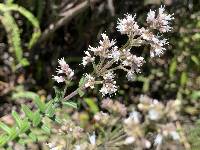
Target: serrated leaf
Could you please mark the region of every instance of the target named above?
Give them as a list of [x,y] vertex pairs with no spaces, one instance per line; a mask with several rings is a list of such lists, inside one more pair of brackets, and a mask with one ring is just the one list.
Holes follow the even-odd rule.
[[62,122],[62,118],[61,120],[58,116],[56,116],[54,121],[59,124],[63,123]]
[[82,77],[79,82],[79,87],[83,87],[81,86],[83,85],[85,81],[85,77]]
[[37,127],[40,123],[42,119],[40,113],[38,111],[34,113],[33,120],[33,126]]
[[11,127],[11,133],[9,135],[9,140],[13,140],[17,137],[19,132],[18,131],[14,126],[12,129]]
[[53,101],[49,101],[46,105],[46,110],[45,115],[51,118],[52,117],[53,117],[55,113],[55,109],[53,103]]
[[33,120],[34,113],[29,109],[30,108],[25,105],[22,105],[22,109],[23,111],[29,119],[29,120]]
[[42,127],[41,127],[43,131],[49,134],[51,133],[50,127],[43,123]]
[[34,133],[30,132],[28,136],[30,137],[33,142],[36,142],[37,141],[37,137]]
[[0,135],[0,147],[4,146],[7,142],[8,142],[9,138],[7,135],[3,134],[4,135]]
[[64,92],[63,91],[58,89],[57,87],[53,87],[55,92],[55,96],[56,95],[54,99],[55,102],[59,102],[63,99],[64,95]]
[[87,104],[92,112],[95,113],[99,111],[99,109],[97,105],[94,101],[93,99],[89,98],[85,98],[84,100]]
[[33,92],[27,91],[25,92],[20,92],[13,94],[13,97],[11,98],[16,99],[23,98],[32,99],[36,104],[40,110],[41,112],[45,112],[45,103],[42,102],[38,94],[37,94]]
[[23,123],[20,129],[20,133],[25,133],[28,129],[29,131],[30,125],[30,124],[27,119],[26,117],[23,121]]
[[78,108],[77,103],[73,102],[70,102],[66,101],[68,102],[63,102],[63,105],[66,106],[71,107],[77,109]]
[[2,122],[0,120],[0,128],[6,132],[6,133],[11,134],[12,133],[12,129]]
[[82,97],[84,96],[85,92],[81,89],[79,87],[78,92],[79,96]]
[[22,124],[22,120],[19,115],[16,111],[12,111],[12,115],[16,122],[18,127],[21,128]]

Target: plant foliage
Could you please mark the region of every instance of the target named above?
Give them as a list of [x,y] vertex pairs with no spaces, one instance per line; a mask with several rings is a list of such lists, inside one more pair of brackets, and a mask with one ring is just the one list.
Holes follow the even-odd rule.
[[0,13],[1,11],[0,19],[7,33],[7,38],[9,42],[10,46],[10,50],[15,52],[17,62],[24,66],[28,65],[28,61],[24,58],[23,57],[23,52],[21,44],[20,31],[20,30],[14,18],[11,13],[13,12],[11,11],[15,11],[19,13],[25,17],[32,25],[34,29],[30,40],[29,41],[28,46],[29,50],[37,41],[41,34],[39,23],[39,22],[37,19],[31,12],[24,8],[16,4],[12,3],[12,1],[8,1],[4,4],[5,3],[0,3]]

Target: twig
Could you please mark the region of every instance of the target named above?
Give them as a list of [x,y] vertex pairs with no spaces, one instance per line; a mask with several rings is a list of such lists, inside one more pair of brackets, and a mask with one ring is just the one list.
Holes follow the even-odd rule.
[[64,100],[66,100],[66,101],[70,99],[78,94],[79,88],[77,89],[65,97]]
[[37,44],[39,44],[49,38],[52,33],[53,33],[62,26],[68,24],[71,19],[75,17],[75,16],[79,14],[89,7],[89,3],[88,0],[86,0],[76,6],[70,9],[64,13],[62,13],[63,17],[57,21],[49,25],[50,26],[46,29],[45,29],[40,38],[41,39],[39,39]]

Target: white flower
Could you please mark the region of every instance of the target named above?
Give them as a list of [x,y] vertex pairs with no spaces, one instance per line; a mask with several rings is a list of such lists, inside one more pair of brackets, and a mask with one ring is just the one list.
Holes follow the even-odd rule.
[[150,56],[152,58],[156,56],[159,56],[159,58],[162,54],[163,56],[163,54],[166,49],[166,48],[163,47],[163,46],[168,44],[167,39],[163,39],[161,40],[157,40],[159,41],[154,40],[154,43],[150,44],[151,45]]
[[119,19],[117,24],[119,25],[116,27],[121,34],[127,34],[129,36],[133,36],[138,35],[140,34],[140,30],[138,25],[136,21],[135,20],[136,15],[132,16],[131,14],[127,14],[125,18],[123,19]]
[[131,71],[128,71],[126,76],[128,80],[129,81],[133,81],[135,78],[135,73],[134,72],[130,70]]
[[84,57],[83,57],[82,61],[82,65],[85,66],[89,63],[92,62],[94,62],[95,58],[96,57],[92,57],[90,53],[87,51],[85,51],[86,56]]
[[94,131],[93,134],[89,136],[89,140],[92,145],[95,145],[96,143],[96,136]]
[[154,142],[155,145],[160,145],[161,144],[163,140],[163,136],[160,134],[158,134],[155,139]]
[[75,145],[75,149],[73,150],[81,150],[81,146],[79,145]]
[[151,27],[158,30],[162,33],[171,31],[172,27],[169,26],[170,22],[170,21],[174,19],[173,14],[172,15],[170,14],[165,13],[164,10],[165,12],[165,7],[163,7],[161,6],[158,11],[158,13],[157,18],[155,15],[155,11],[150,10],[147,15],[147,20],[146,18],[147,23],[149,23]]
[[144,139],[143,143],[144,141],[145,148],[148,148],[148,150],[151,146],[151,142],[145,139]]
[[111,71],[107,72],[107,73],[103,75],[103,80],[104,78],[102,89],[101,87],[100,91],[104,97],[107,93],[108,94],[110,95],[116,92],[118,87],[116,85],[116,81],[114,81],[115,74],[112,72],[114,71]]
[[160,24],[160,30],[158,31],[162,32],[166,32],[171,31],[172,26],[171,28],[169,25],[169,21],[173,20],[174,18],[172,13],[172,15],[164,13],[165,9],[166,8],[161,6],[159,9],[159,11],[157,19]]
[[153,120],[157,120],[160,119],[160,112],[159,112],[155,109],[150,109],[148,113],[148,115],[149,119]]
[[106,80],[113,80],[115,76],[116,75],[112,72],[114,71],[111,71],[107,72],[107,73],[103,75],[103,79]]
[[95,82],[95,78],[89,74],[86,74],[85,79],[86,81],[85,86],[86,88],[89,87],[92,89],[94,88]]
[[146,18],[147,23],[151,23],[155,21],[155,11],[150,10],[147,15],[147,20]]
[[54,76],[53,74],[53,78],[51,79],[53,79],[57,82],[60,83],[65,81],[64,77],[62,76]]
[[116,81],[111,81],[113,82],[107,82],[103,83],[103,85],[101,89],[100,90],[100,91],[102,94],[104,96],[108,94],[110,95],[116,93],[118,87],[116,85]]
[[134,111],[131,112],[129,118],[130,116],[131,120],[132,118],[135,123],[140,123],[141,115],[140,113],[134,110]]
[[141,36],[144,40],[151,41],[152,37],[153,39],[154,34],[147,29],[143,28],[141,28],[142,33]]
[[97,56],[108,58],[109,49],[114,46],[116,42],[114,41],[116,40],[110,40],[107,35],[103,33],[102,35],[101,33],[101,35],[103,39],[104,40],[100,40],[99,44],[101,45],[97,47],[95,47],[89,46],[88,51],[92,51],[96,57]]
[[115,45],[116,42],[113,40],[110,41],[110,40],[106,34],[104,33],[102,34],[101,35],[103,39],[102,42],[100,39],[100,42],[99,42],[101,46],[105,49],[112,47],[114,45]]
[[116,46],[111,49],[111,53],[109,55],[108,53],[108,58],[112,58],[117,62],[119,60],[120,56],[120,51],[119,51],[117,46]]
[[138,68],[142,66],[145,62],[145,61],[143,57],[138,57],[135,55],[131,56],[134,58],[132,58],[134,63]]
[[64,58],[60,58],[62,59],[58,59],[58,62],[61,67],[61,69],[63,69],[67,67],[69,67],[65,61]]
[[135,140],[136,139],[132,136],[128,137],[127,137],[124,142],[125,146],[126,145],[132,144]]
[[73,77],[74,73],[74,72],[70,67],[69,69],[69,65],[65,62],[64,58],[60,58],[62,59],[58,59],[59,67],[58,69],[57,67],[57,72],[56,70],[57,74],[65,74],[65,76],[69,79],[71,79]]
[[171,131],[170,134],[172,136],[173,140],[180,140],[180,138],[179,134],[175,131]]

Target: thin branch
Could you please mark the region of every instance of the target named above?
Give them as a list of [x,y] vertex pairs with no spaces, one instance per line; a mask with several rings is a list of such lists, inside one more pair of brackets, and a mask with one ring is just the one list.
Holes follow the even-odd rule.
[[40,38],[41,39],[39,39],[37,44],[39,44],[49,38],[52,33],[53,33],[62,26],[68,24],[72,18],[73,18],[85,10],[89,7],[89,2],[90,1],[86,0],[76,6],[70,9],[64,13],[62,13],[62,15],[63,17],[57,21],[49,25],[50,26],[46,29],[45,29]]

